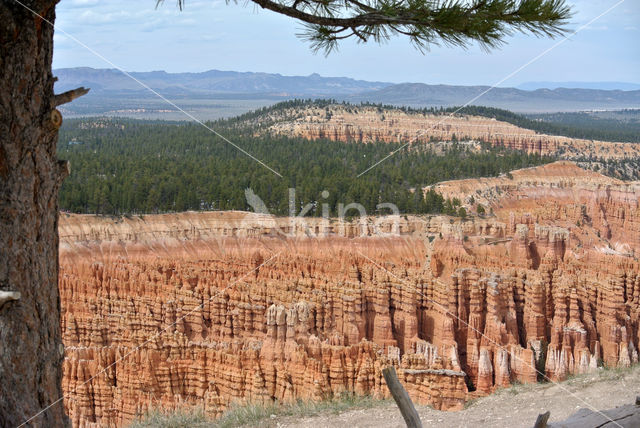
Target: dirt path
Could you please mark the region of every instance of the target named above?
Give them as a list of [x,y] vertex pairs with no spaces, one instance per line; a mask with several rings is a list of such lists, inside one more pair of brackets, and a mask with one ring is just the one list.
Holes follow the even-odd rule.
[[[466,409],[458,412],[442,412],[423,406],[418,408],[424,426],[463,427],[532,427],[538,414],[550,410],[551,414],[550,422],[564,420],[580,408],[591,406],[596,409],[607,409],[635,402],[635,397],[640,394],[640,366],[632,369],[616,370],[603,370],[596,374],[580,376],[558,384],[516,385],[470,403]],[[296,419],[289,417],[279,417],[271,419],[268,425],[275,427],[308,427],[312,428],[331,427],[405,427],[397,406],[385,402],[379,406],[367,409],[356,409],[336,414],[326,413],[302,419]]]

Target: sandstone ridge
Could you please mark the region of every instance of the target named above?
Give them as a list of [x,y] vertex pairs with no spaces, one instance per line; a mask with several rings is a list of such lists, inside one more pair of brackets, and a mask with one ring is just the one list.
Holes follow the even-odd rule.
[[260,120],[264,130],[277,134],[313,139],[324,138],[337,141],[352,142],[372,142],[376,141],[405,143],[410,142],[422,143],[434,141],[469,140],[484,141],[495,145],[543,155],[554,155],[563,159],[576,160],[584,158],[588,153],[593,159],[608,160],[616,160],[636,158],[640,157],[640,148],[639,144],[596,141],[541,134],[509,123],[490,118],[458,114],[452,116],[406,112],[400,109],[380,108],[369,106],[357,106],[337,104],[324,107],[310,106],[303,108],[293,108],[271,114]]

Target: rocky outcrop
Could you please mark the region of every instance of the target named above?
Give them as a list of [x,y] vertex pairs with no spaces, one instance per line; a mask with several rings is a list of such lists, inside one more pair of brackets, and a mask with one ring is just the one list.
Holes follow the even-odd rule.
[[190,243],[205,240],[218,240],[226,238],[254,238],[267,236],[285,238],[310,238],[333,236],[339,236],[348,238],[386,235],[391,234],[412,235],[421,234],[428,230],[439,230],[442,221],[449,221],[439,217],[435,217],[426,222],[415,217],[394,215],[375,217],[367,217],[357,221],[342,221],[338,219],[283,217],[239,211],[217,211],[213,212],[189,212],[166,214],[122,217],[116,218],[92,215],[60,214],[59,234],[61,247],[71,253],[82,250],[81,242],[90,243],[92,248],[98,245],[109,246],[126,246],[129,252],[133,249],[162,251],[162,245],[169,243],[172,251],[181,245],[187,252]]
[[561,161],[538,167],[514,171],[508,176],[489,178],[461,180],[441,183],[432,187],[446,198],[459,198],[468,210],[474,211],[479,203],[488,211],[492,211],[499,220],[507,224],[510,233],[514,233],[517,223],[529,224],[529,233],[543,239],[545,246],[556,245],[556,251],[563,252],[562,243],[567,233],[575,234],[585,241],[577,248],[581,252],[589,248],[605,253],[629,254],[640,245],[640,182],[625,182],[582,169],[571,162]]
[[402,142],[400,143],[463,140],[482,141],[509,148],[544,155],[557,155],[564,159],[582,159],[587,152],[594,159],[627,159],[640,157],[640,148],[637,144],[596,141],[541,134],[508,123],[485,117],[462,115],[438,115],[369,106],[330,105],[325,107],[314,106],[285,110],[278,116],[265,119],[265,129],[273,133],[312,139],[326,139],[348,142]]
[[[454,308],[469,318],[471,327],[466,327],[467,349],[461,349],[462,359],[466,353],[467,370],[472,380],[477,373],[477,391],[488,391],[503,384],[506,377],[523,381],[545,376],[558,381],[571,374],[586,373],[603,364],[612,367],[627,366],[637,361],[639,303],[636,292],[640,266],[637,255],[640,250],[640,185],[624,183],[582,170],[570,163],[561,162],[541,167],[513,172],[513,178],[484,179],[480,184],[465,180],[441,184],[436,188],[449,197],[472,194],[492,209],[495,221],[505,225],[488,234],[481,228],[480,233],[468,227],[463,241],[449,233],[433,246],[430,265],[439,267],[434,273],[442,282],[446,293],[469,295],[468,311],[459,307],[467,304],[465,299],[459,300]],[[506,363],[514,361],[513,345],[520,349],[518,368]],[[532,371],[534,364],[542,373]]]
[[[65,406],[76,426],[123,425],[149,408],[200,405],[214,417],[234,402],[307,399],[316,400],[345,392],[383,397],[388,394],[380,369],[393,364],[413,400],[443,410],[459,410],[470,397],[488,394],[515,381],[560,380],[572,374],[597,370],[599,366],[622,367],[638,362],[640,303],[640,211],[636,186],[582,171],[568,163],[513,172],[513,178],[499,178],[472,189],[494,215],[461,220],[440,216],[402,218],[398,236],[377,237],[372,226],[378,219],[366,219],[365,224],[311,223],[310,229],[327,231],[315,238],[287,221],[243,213],[188,213],[117,220],[87,216],[62,215],[60,284],[65,352],[64,375]],[[472,182],[443,183],[440,190],[465,195]]]

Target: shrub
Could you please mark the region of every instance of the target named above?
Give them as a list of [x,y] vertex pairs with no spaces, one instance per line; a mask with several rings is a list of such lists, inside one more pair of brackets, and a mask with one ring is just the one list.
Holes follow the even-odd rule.
[[336,414],[351,409],[365,409],[373,407],[383,402],[370,396],[359,396],[352,393],[345,393],[338,396],[318,402],[299,400],[293,403],[282,403],[274,402],[241,404],[233,405],[225,411],[219,419],[215,420],[208,419],[201,407],[189,408],[167,411],[156,409],[149,412],[141,418],[130,425],[130,428],[171,428],[175,427],[180,428],[194,427],[199,428],[227,428],[243,426],[261,426],[273,416],[291,416],[298,418],[313,416],[321,412],[327,412]]

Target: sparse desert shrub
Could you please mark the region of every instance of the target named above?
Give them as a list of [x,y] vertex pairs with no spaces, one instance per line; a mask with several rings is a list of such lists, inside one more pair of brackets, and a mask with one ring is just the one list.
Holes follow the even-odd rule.
[[212,421],[208,420],[202,408],[197,407],[195,408],[187,408],[171,410],[166,411],[161,409],[155,409],[150,411],[141,418],[130,425],[130,428],[189,428],[193,427],[198,428],[212,427]]
[[153,427],[168,428],[185,428],[189,427],[204,428],[228,428],[244,426],[259,426],[263,425],[274,416],[288,416],[299,418],[313,416],[319,413],[331,413],[335,414],[352,409],[367,409],[386,402],[369,396],[360,396],[350,393],[345,393],[335,397],[317,402],[299,400],[293,403],[280,403],[276,402],[240,404],[233,405],[223,413],[218,420],[209,420],[201,408],[180,409],[171,411],[165,411],[157,409],[149,412],[130,425],[130,428],[149,428]]

